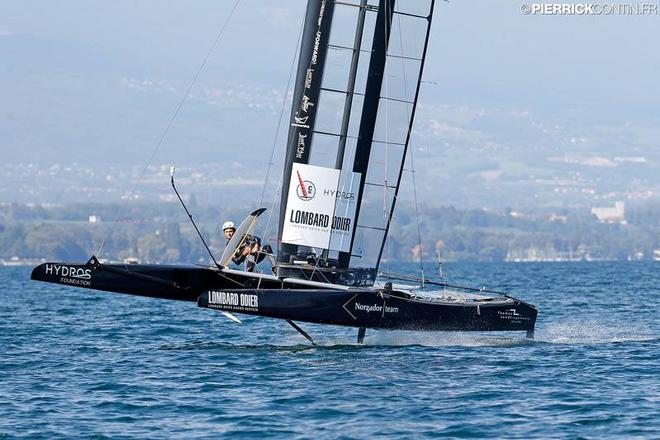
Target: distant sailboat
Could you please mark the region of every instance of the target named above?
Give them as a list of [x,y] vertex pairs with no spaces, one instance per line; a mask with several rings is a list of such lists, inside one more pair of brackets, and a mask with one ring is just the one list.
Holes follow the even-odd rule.
[[[167,299],[194,301],[201,307],[220,310],[237,321],[231,313],[243,313],[283,319],[311,341],[310,337],[295,321],[358,327],[358,342],[362,343],[367,328],[439,331],[524,331],[532,338],[537,314],[536,307],[501,293],[422,280],[422,286],[398,286],[386,281],[393,279],[413,283],[420,281],[409,277],[377,275],[385,250],[403,174],[419,94],[435,0],[308,0],[304,24],[290,122],[280,204],[277,260],[274,274],[253,273],[227,268],[228,257],[212,267],[174,265],[106,264],[93,257],[85,264],[45,263],[32,270],[33,280]],[[263,209],[253,212],[237,237],[250,233]],[[349,20],[354,32],[333,33],[342,19]]]

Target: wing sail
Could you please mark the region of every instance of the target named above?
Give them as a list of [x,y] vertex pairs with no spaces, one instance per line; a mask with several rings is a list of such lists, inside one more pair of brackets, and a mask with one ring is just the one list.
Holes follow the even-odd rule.
[[414,118],[434,4],[434,0],[309,0],[301,48],[284,172],[280,216],[278,267],[299,263],[341,270],[357,267],[376,269],[380,263],[399,187]]

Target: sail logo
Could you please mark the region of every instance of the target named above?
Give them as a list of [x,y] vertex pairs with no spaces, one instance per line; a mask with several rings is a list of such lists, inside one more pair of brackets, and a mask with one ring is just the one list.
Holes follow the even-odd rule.
[[303,179],[299,171],[296,171],[298,179],[298,185],[296,188],[296,194],[300,200],[305,201],[310,201],[315,197],[316,193],[316,187],[313,182],[307,180],[303,180]]
[[342,181],[341,170],[294,162],[292,166],[285,212],[283,217],[282,242],[295,245],[349,252],[355,220],[359,185],[362,176],[358,173],[347,173]]
[[398,307],[385,306],[384,304],[383,306],[376,304],[363,304],[356,302],[355,303],[354,307],[356,311],[363,311],[367,313],[375,312],[380,313],[399,313]]
[[208,303],[210,307],[217,307],[237,311],[241,311],[258,310],[259,305],[258,302],[258,296],[253,294],[249,294],[219,291],[208,291]]
[[91,269],[87,269],[69,266],[65,266],[54,264],[47,264],[45,268],[45,273],[48,275],[55,275],[57,276],[75,278],[85,280],[90,280],[92,276],[91,273]]
[[296,126],[294,127],[309,128],[309,125],[307,125],[309,118],[309,116],[300,117],[298,116],[294,116],[294,121],[296,122],[292,125]]
[[502,310],[498,310],[497,313],[499,318],[505,320],[509,320],[513,322],[528,321],[532,318],[519,314],[515,308],[510,309]]
[[355,200],[356,196],[357,195],[353,192],[349,192],[333,189],[325,189],[324,191],[324,195],[330,196],[339,199],[351,200]]

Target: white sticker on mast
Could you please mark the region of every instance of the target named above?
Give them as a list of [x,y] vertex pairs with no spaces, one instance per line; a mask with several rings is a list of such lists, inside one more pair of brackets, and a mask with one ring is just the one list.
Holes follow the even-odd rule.
[[354,229],[358,198],[358,193],[361,180],[361,174],[356,172],[344,172],[341,176],[338,187],[334,195],[336,202],[336,206],[334,214],[330,245],[330,249],[343,252],[349,252]]
[[282,236],[282,242],[297,245],[325,249],[329,249],[336,199],[335,194],[339,185],[340,170],[304,164],[293,163]]

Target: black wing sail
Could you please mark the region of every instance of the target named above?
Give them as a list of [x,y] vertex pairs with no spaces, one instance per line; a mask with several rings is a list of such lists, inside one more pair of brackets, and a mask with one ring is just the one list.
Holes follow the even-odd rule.
[[433,10],[433,0],[354,0],[341,2],[309,0],[301,48],[284,172],[280,216],[278,272],[281,276],[290,276],[344,284],[365,285],[372,284],[381,258],[399,187],[412,127]]
[[[413,126],[427,49],[434,7],[434,0],[382,0],[379,7],[384,10],[379,16],[371,57],[369,77],[372,90],[367,86],[365,98],[368,102],[362,115],[357,151],[353,165],[353,171],[366,174],[366,179],[360,187],[356,229],[352,245],[351,266],[360,264],[378,267],[385,253],[386,241],[399,191]],[[342,255],[343,262],[347,259],[348,255]]]

